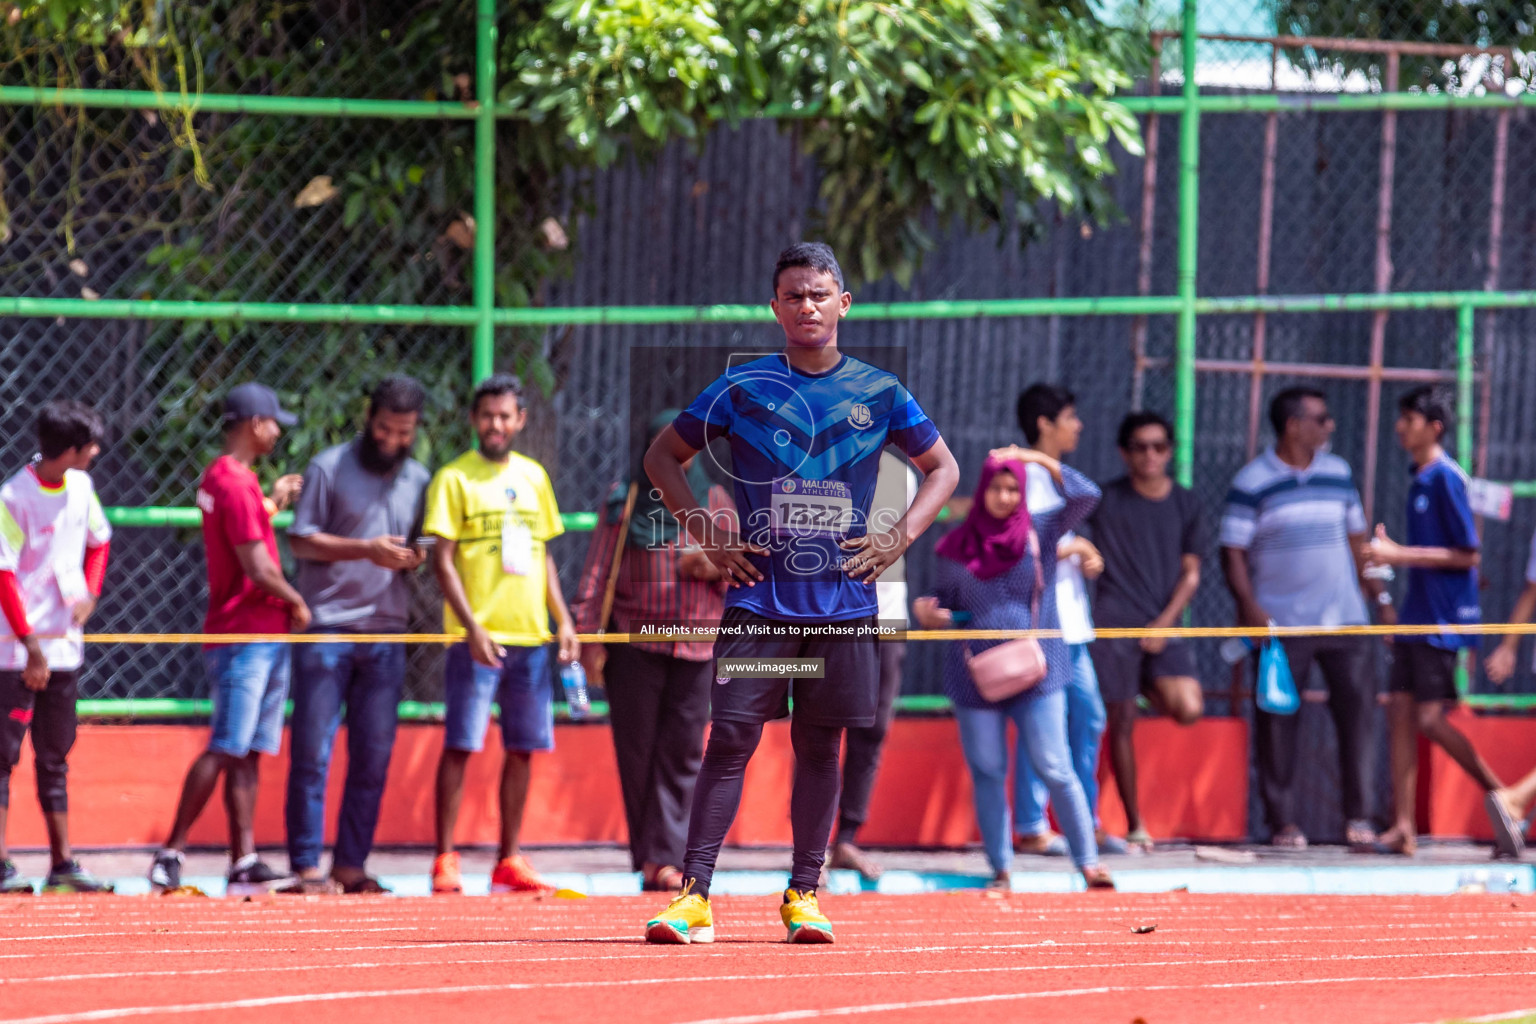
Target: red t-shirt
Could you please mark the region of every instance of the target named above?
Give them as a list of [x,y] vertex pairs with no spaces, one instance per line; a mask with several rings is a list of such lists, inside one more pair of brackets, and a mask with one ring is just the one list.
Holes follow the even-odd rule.
[[290,624],[288,603],[263,591],[243,572],[234,548],[261,540],[274,564],[280,564],[275,537],[257,474],[231,456],[222,455],[207,467],[197,493],[197,504],[202,512],[202,527],[208,575],[209,602],[204,629],[211,633],[288,633]]

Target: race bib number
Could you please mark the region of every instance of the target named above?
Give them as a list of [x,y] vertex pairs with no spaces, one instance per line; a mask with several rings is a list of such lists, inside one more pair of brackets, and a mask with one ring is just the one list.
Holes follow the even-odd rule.
[[1512,511],[1513,489],[1508,485],[1474,477],[1469,483],[1468,490],[1469,503],[1474,514],[1500,521],[1509,521]]
[[509,512],[504,516],[501,537],[502,563],[504,572],[525,577],[533,572],[533,540],[530,528],[518,521],[513,513]]
[[788,479],[774,483],[771,498],[772,529],[776,534],[797,537],[843,537],[854,525],[855,516],[850,489],[843,482]]
[[54,573],[65,607],[71,607],[76,603],[90,596],[82,566],[54,563]]

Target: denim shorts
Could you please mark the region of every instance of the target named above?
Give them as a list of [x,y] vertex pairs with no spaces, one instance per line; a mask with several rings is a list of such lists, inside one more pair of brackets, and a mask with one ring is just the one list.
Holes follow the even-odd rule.
[[554,750],[552,681],[549,646],[524,647],[506,646],[501,670],[475,663],[465,642],[449,647],[445,670],[445,745],[449,750],[481,751],[489,723],[493,701],[499,704],[502,745],[505,750],[528,751]]
[[253,642],[205,647],[204,654],[212,695],[212,731],[208,746],[210,751],[242,758],[254,751],[274,756],[280,751],[284,713],[290,683],[290,652],[288,643]]

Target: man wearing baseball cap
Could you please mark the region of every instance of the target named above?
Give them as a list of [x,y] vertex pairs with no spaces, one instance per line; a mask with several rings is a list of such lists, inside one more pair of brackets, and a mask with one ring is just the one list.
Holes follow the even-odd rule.
[[[292,426],[297,418],[282,409],[276,394],[263,384],[247,383],[230,389],[223,406],[224,452],[207,467],[197,492],[207,562],[209,602],[204,629],[208,634],[280,634],[303,631],[311,621],[309,608],[281,571],[271,516],[293,502],[303,482],[299,475],[279,477],[268,499],[252,466],[274,450],[283,426]],[[289,645],[276,640],[204,645],[213,706],[209,745],[188,770],[170,837],[154,858],[149,877],[155,891],[178,888],[187,836],[223,775],[225,779],[225,802],[230,831],[229,895],[268,890],[283,877],[259,860],[255,850],[253,824],[260,754],[278,754],[290,674]]]

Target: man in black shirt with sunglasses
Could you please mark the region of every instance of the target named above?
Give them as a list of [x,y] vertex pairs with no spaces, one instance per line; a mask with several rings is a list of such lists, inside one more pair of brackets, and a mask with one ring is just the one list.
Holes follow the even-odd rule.
[[[1210,542],[1202,512],[1194,493],[1176,484],[1168,474],[1173,438],[1172,426],[1155,412],[1141,411],[1126,415],[1118,430],[1118,446],[1129,473],[1103,487],[1103,497],[1090,522],[1091,534],[1105,561],[1093,612],[1100,628],[1175,627],[1199,586],[1201,559]],[[1142,639],[1097,639],[1090,648],[1108,715],[1108,739],[1114,774],[1128,820],[1127,845],[1149,851],[1153,841],[1140,820],[1133,738],[1138,694],[1182,725],[1192,724],[1203,714],[1203,699],[1193,653],[1186,641],[1151,637]]]

